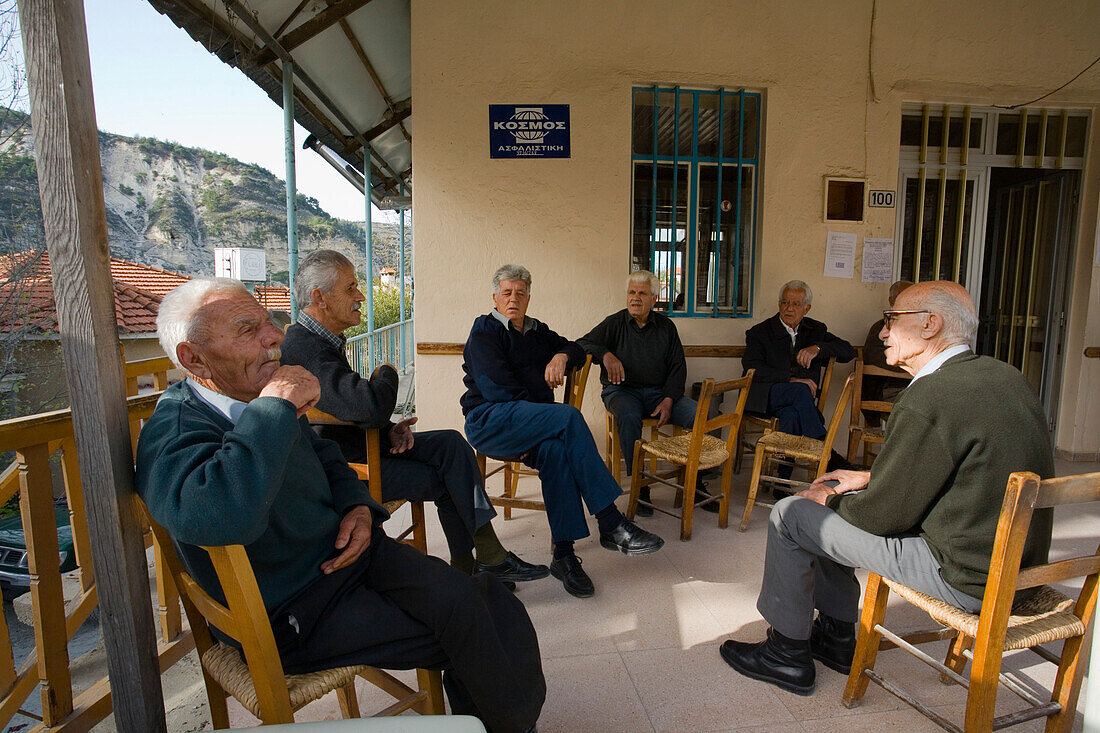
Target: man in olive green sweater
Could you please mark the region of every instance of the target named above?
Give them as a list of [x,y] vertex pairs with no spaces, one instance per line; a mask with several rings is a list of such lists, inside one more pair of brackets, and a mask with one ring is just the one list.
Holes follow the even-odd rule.
[[[976,614],[980,608],[1007,478],[1012,471],[1031,471],[1046,479],[1054,474],[1052,450],[1043,409],[1029,383],[1014,367],[970,351],[978,323],[972,300],[964,288],[951,282],[927,282],[910,287],[898,297],[895,310],[885,312],[882,333],[887,361],[914,376],[911,383],[899,397],[887,423],[885,443],[870,472],[841,470],[825,474],[804,491],[777,503],[771,514],[763,581],[756,608],[771,625],[765,642],[724,641],[719,651],[727,663],[742,674],[802,695],[812,694],[815,682],[814,658],[847,675],[853,658],[860,589],[853,569],[861,567]],[[1022,560],[1024,567],[1046,561],[1053,519],[1049,509],[1034,514]]]

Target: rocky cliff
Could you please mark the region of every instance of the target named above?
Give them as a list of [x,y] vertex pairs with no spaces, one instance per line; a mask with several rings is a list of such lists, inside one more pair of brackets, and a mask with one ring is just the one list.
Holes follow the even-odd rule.
[[[101,162],[111,253],[115,257],[192,275],[213,275],[215,246],[258,247],[266,251],[269,282],[287,282],[285,183],[265,169],[219,153],[151,138],[122,136],[100,131]],[[34,155],[33,135],[26,114],[0,108],[0,247],[5,253],[44,246]],[[364,224],[330,217],[313,198],[298,194],[299,249],[303,253],[318,247],[338,248],[362,267]],[[398,267],[397,225],[374,222],[374,267]],[[411,246],[406,244],[407,267],[411,267]],[[411,223],[405,233],[411,243]]]

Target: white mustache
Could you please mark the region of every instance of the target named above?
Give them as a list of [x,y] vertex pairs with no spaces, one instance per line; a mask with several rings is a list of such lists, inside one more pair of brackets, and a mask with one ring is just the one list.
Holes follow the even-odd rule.
[[281,349],[278,347],[274,347],[267,350],[266,359],[268,361],[281,361]]

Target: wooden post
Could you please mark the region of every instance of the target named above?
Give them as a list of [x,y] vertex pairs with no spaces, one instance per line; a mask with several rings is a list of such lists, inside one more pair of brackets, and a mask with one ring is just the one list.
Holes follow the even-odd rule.
[[124,382],[109,265],[108,241],[84,12],[80,0],[18,0],[30,96],[42,210],[72,410],[82,484],[85,491],[101,617],[101,628],[106,648],[117,729],[145,733],[166,730],[143,541],[133,499],[133,470]]

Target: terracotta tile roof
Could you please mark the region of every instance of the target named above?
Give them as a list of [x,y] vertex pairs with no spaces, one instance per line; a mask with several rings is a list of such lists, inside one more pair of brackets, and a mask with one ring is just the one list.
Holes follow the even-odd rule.
[[290,292],[288,286],[276,286],[256,285],[254,289],[254,294],[260,304],[266,308],[283,310],[289,313],[291,309]]
[[[53,333],[59,332],[58,319],[51,280],[39,278],[0,285],[0,333],[22,330]],[[125,283],[114,282],[114,297],[116,317],[120,333],[127,334],[155,333],[157,312],[162,297],[141,290]]]
[[[188,276],[112,257],[110,263],[112,277],[115,281],[128,284],[146,292],[162,297],[176,287],[192,278]],[[40,250],[30,250],[0,257],[0,279],[8,280],[13,274],[22,278],[47,279],[51,277],[49,257],[47,252]],[[29,268],[21,273],[20,268]]]

